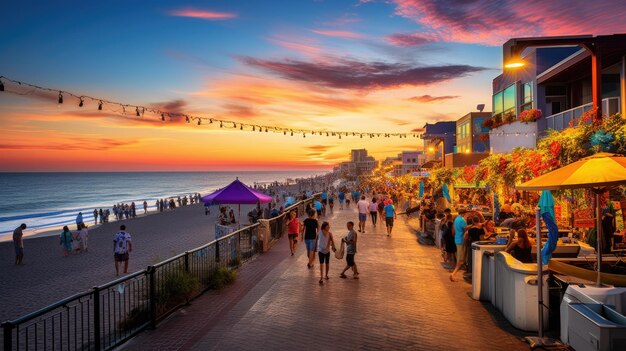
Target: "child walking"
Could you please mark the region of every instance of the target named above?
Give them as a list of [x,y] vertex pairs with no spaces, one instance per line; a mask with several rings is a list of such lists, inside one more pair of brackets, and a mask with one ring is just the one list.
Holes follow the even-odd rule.
[[342,242],[345,242],[347,246],[346,249],[346,262],[347,264],[343,271],[341,272],[340,277],[344,279],[348,277],[345,274],[346,271],[351,268],[353,272],[354,279],[359,279],[359,273],[355,262],[354,257],[357,251],[357,242],[358,234],[353,230],[354,224],[351,220],[347,224],[348,233],[346,237],[342,238]]

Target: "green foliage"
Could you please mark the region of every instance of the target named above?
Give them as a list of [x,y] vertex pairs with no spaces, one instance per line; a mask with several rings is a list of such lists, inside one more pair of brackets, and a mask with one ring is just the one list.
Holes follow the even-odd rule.
[[150,314],[148,306],[139,306],[134,308],[128,313],[126,317],[118,322],[118,329],[122,331],[131,331],[140,327],[146,323],[150,320]]
[[166,273],[158,284],[156,294],[157,310],[160,312],[166,312],[171,308],[183,303],[187,303],[200,291],[200,283],[197,277],[194,276],[190,273],[183,270],[177,270]]
[[434,188],[438,188],[443,186],[443,184],[452,184],[455,177],[454,172],[452,168],[445,168],[442,167],[434,169],[431,173],[431,180]]
[[219,268],[211,274],[209,278],[208,288],[218,290],[220,290],[226,286],[232,284],[236,280],[237,276],[237,271],[225,269],[226,268]]

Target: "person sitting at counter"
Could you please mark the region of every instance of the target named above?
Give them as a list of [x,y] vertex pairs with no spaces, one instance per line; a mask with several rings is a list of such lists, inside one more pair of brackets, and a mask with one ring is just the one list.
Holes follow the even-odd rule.
[[528,237],[525,229],[519,229],[517,232],[517,238],[515,241],[513,238],[513,233],[510,235],[509,242],[504,252],[510,253],[514,258],[523,263],[532,263],[532,254],[531,256],[532,243]]

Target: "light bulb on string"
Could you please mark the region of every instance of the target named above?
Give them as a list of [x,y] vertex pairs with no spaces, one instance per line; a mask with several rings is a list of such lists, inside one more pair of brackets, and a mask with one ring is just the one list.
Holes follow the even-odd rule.
[[284,135],[288,134],[286,133],[288,132],[284,131]]
[[209,124],[213,124],[213,119],[211,119],[213,118],[209,119]]
[[243,130],[243,124],[240,125],[240,130]]
[[293,130],[291,130],[291,136],[293,136]]
[[100,100],[98,106],[98,110],[100,110],[100,112],[103,108],[103,104],[102,100]]
[[0,91],[5,91],[5,88],[3,83],[0,79]]
[[327,131],[326,134],[327,138],[329,135],[329,133]]
[[341,133],[339,133],[339,139],[341,139]]
[[80,97],[79,107],[83,107],[84,103],[83,97]]
[[304,132],[303,134],[303,138],[306,138],[306,134]]
[[266,134],[268,132],[268,128],[266,126],[265,130]]
[[201,120],[202,122],[201,118],[198,118],[197,125],[200,126],[201,124]]
[[190,123],[190,119],[189,116],[185,116],[185,119],[186,123]]
[[161,115],[161,120],[164,124],[165,120],[165,117],[163,113]]
[[59,91],[58,100],[58,104],[63,104],[63,96],[61,91]]
[[223,123],[224,122],[220,121],[220,128],[223,128]]
[[136,116],[139,117],[140,116],[139,107],[136,107]]
[[237,126],[235,122],[233,122],[233,128],[237,128],[235,127]]
[[253,124],[253,128],[252,131],[256,131],[256,128]]

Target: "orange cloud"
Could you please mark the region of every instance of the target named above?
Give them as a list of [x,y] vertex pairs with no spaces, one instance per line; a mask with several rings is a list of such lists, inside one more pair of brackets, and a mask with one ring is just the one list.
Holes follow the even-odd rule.
[[408,100],[421,103],[430,103],[443,101],[457,98],[460,96],[436,96],[426,95],[422,95],[420,96],[415,96],[408,99]]
[[314,33],[325,36],[336,37],[347,39],[360,39],[364,38],[364,35],[357,33],[348,31],[334,30],[310,30]]
[[181,9],[177,10],[173,10],[169,12],[169,16],[186,17],[208,20],[221,20],[232,19],[238,17],[237,14],[233,13],[224,12],[206,11],[194,9]]
[[282,37],[280,38],[268,38],[267,40],[275,44],[289,49],[294,51],[298,53],[309,55],[319,55],[322,51],[322,49],[316,45],[312,40],[301,38],[288,38]]

